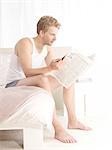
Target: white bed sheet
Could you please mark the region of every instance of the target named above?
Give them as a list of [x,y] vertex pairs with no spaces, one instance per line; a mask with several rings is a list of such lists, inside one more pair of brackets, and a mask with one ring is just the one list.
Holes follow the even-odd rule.
[[51,130],[52,126],[53,113],[54,109],[54,101],[52,97],[48,94],[48,92],[40,88],[38,93],[32,96],[22,105],[17,109],[15,113],[11,115],[11,116],[2,122],[4,124],[10,124],[18,126],[23,126],[33,127],[37,125],[37,127],[39,123],[43,124],[45,126],[50,130]]

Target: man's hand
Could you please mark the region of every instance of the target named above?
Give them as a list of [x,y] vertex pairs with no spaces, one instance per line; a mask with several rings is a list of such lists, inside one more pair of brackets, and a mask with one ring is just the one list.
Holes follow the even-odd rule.
[[59,70],[63,65],[63,60],[61,59],[54,59],[56,60],[52,60],[52,61],[48,67],[51,69],[49,70]]

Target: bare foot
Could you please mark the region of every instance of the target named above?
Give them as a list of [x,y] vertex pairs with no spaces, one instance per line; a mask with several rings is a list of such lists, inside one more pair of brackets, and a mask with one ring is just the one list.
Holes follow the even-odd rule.
[[55,138],[60,141],[64,143],[76,143],[77,141],[69,134],[65,131],[60,131],[62,132],[58,131],[60,132],[55,133]]
[[89,131],[87,130],[91,130],[93,129],[89,127],[84,125],[84,124],[78,121],[73,121],[72,123],[68,123],[68,129],[75,129],[84,130]]

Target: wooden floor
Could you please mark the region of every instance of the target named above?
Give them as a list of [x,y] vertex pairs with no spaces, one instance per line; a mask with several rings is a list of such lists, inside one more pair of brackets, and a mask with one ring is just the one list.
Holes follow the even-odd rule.
[[14,141],[0,141],[0,150],[24,150]]

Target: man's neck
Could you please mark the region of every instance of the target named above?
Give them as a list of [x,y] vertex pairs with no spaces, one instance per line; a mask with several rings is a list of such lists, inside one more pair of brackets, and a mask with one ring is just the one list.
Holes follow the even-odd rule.
[[42,39],[38,36],[34,38],[36,48],[40,51],[43,49],[44,45]]

